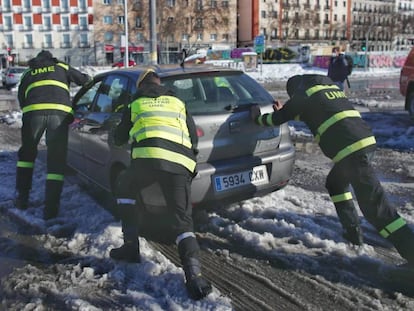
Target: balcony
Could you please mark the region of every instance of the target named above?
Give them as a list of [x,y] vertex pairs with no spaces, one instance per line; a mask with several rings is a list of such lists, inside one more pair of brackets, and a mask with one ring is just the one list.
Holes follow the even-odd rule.
[[91,45],[87,42],[79,42],[78,44],[79,48],[89,48],[90,46]]
[[22,13],[22,8],[23,7],[19,6],[15,5],[17,6],[13,6],[13,13],[18,14]]
[[25,6],[22,8],[22,12],[25,13],[33,11],[31,10],[33,9],[29,6]]
[[78,14],[79,12],[79,8],[77,7],[70,7],[70,13],[73,14]]
[[61,13],[61,8],[58,6],[53,6],[52,8],[52,12],[53,14],[57,14]]
[[24,42],[22,48],[25,49],[30,49],[34,47],[33,42]]
[[42,48],[45,49],[49,49],[53,48],[53,44],[50,42],[42,42]]
[[71,43],[69,42],[61,42],[60,45],[61,48],[66,49],[71,48]]
[[32,6],[32,10],[34,14],[40,14],[42,11],[42,7],[40,6]]
[[11,6],[7,6],[3,5],[2,10],[3,13],[10,13],[11,11]]
[[33,29],[32,25],[23,25],[23,30],[26,31],[32,31]]

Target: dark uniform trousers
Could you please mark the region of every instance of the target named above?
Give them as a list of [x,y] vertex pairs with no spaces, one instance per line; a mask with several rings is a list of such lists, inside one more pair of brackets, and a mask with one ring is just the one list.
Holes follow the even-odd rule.
[[44,133],[47,147],[47,169],[45,202],[45,206],[49,208],[54,208],[59,207],[61,193],[63,186],[63,179],[66,163],[68,136],[68,126],[71,116],[59,115],[55,113],[51,112],[38,113],[34,114],[30,112],[23,114],[23,124],[21,133],[22,145],[18,152],[18,159],[16,179],[16,191],[23,193],[28,193],[32,187],[32,178],[35,160],[38,153],[38,144]]
[[[192,177],[190,173],[186,174],[178,174],[166,171],[154,169],[150,159],[132,160],[130,168],[122,173],[118,179],[116,189],[117,206],[119,215],[122,220],[122,229],[125,240],[133,241],[136,240],[139,234],[139,224],[148,221],[147,219],[139,219],[140,214],[138,210],[143,207],[142,205],[144,200],[140,194],[142,189],[154,184],[158,184],[164,198],[167,209],[166,214],[161,214],[157,217],[163,217],[165,221],[157,221],[153,226],[157,226],[158,222],[164,225],[158,229],[163,231],[167,227],[168,231],[158,232],[165,235],[163,239],[165,241],[172,242],[181,234],[193,231],[192,207],[190,194]],[[183,240],[178,244],[180,257],[184,263],[187,258],[193,257],[198,255],[199,247],[195,238],[188,238]],[[119,200],[125,200],[126,204],[122,204]],[[151,226],[148,222],[145,226]]]
[[[414,237],[413,233],[406,223],[398,226],[395,231],[389,231],[385,236],[382,232],[391,224],[400,221],[405,223],[387,198],[382,186],[377,178],[371,163],[373,153],[358,153],[349,156],[334,165],[327,177],[326,183],[326,187],[331,197],[349,192],[351,184],[360,208],[366,219],[385,237],[392,242],[401,255],[411,262],[414,262],[414,248],[409,245],[409,241],[413,241]],[[352,199],[334,203],[339,215],[341,212],[343,217],[339,217],[342,222],[351,222],[355,219],[354,214],[356,210]],[[344,227],[355,225],[351,223],[343,223]]]

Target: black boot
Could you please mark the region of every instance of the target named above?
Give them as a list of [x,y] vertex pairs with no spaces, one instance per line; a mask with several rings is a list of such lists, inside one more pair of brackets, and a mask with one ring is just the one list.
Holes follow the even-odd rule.
[[195,258],[188,258],[185,263],[183,267],[185,274],[187,291],[190,297],[195,300],[199,300],[205,297],[212,292],[212,288],[211,283],[204,278],[201,273],[201,269],[199,260]]
[[362,231],[359,225],[355,226],[353,226],[346,228],[344,234],[343,232],[343,237],[350,242],[355,245],[363,245],[363,236]]
[[43,217],[46,221],[57,217],[59,212],[59,206],[57,205],[52,205],[48,204],[50,205],[46,205],[43,213]]
[[407,226],[409,225],[405,225],[399,229],[391,234],[387,239],[391,242],[402,257],[407,260],[409,266],[414,267],[414,232]]
[[354,204],[352,200],[340,202],[335,203],[335,207],[337,212],[338,217],[344,230],[343,237],[350,242],[355,245],[363,245],[363,238],[362,231],[360,227],[359,217]]
[[137,263],[141,262],[140,252],[139,247],[139,232],[135,213],[136,209],[134,206],[120,205],[121,209],[123,213],[122,229],[124,241],[124,245],[118,248],[115,248],[110,251],[110,256],[112,259],[124,261],[133,263]]
[[17,191],[17,193],[16,197],[14,201],[15,207],[22,210],[26,210],[28,207],[29,196],[28,192],[24,191]]
[[136,263],[140,263],[141,259],[139,251],[139,243],[138,239],[135,241],[127,241],[123,243],[125,244],[118,248],[111,249],[110,253],[110,257],[115,260],[125,261],[127,262]]
[[201,265],[198,259],[199,246],[195,236],[191,235],[179,241],[178,246],[179,255],[182,263],[185,274],[187,292],[192,299],[197,300],[201,299],[208,295],[212,291],[212,287],[209,281],[204,278],[201,273]]
[[59,212],[60,204],[60,199],[63,187],[63,181],[59,180],[47,180],[46,182],[45,201],[45,207],[43,215],[44,220],[49,220],[57,217]]

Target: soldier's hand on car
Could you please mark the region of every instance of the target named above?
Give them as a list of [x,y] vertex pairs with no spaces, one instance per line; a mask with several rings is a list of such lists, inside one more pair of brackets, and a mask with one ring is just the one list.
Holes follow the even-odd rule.
[[261,115],[260,106],[256,104],[250,107],[250,112],[251,118],[254,122],[257,118],[257,117]]

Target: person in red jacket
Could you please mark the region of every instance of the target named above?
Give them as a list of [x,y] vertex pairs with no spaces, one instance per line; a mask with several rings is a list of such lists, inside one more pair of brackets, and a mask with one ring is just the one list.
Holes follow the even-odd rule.
[[321,75],[311,75],[297,75],[290,78],[287,83],[287,92],[290,98],[283,106],[279,101],[275,103],[274,112],[261,115],[259,105],[251,106],[251,117],[257,124],[267,126],[275,126],[291,120],[299,120],[304,122],[310,129],[324,154],[332,160],[334,164],[326,179],[326,187],[335,206],[340,220],[345,230],[344,236],[354,244],[363,244],[362,235],[350,187],[352,186],[360,208],[364,216],[378,231],[380,235],[392,243],[403,258],[407,260],[409,265],[414,266],[414,233],[403,218],[398,213],[387,197],[370,163],[376,148],[376,140],[369,125],[362,119],[358,111],[354,109],[342,90],[328,77]]
[[[158,216],[167,223],[166,228],[160,233],[166,237],[167,242],[175,242],[178,247],[178,251],[184,270],[186,281],[186,286],[189,296],[194,299],[202,299],[212,291],[211,285],[203,276],[201,272],[201,264],[199,260],[199,245],[193,230],[191,195],[191,183],[196,171],[196,158],[198,138],[193,118],[188,112],[183,102],[175,96],[173,92],[161,85],[160,78],[153,68],[148,68],[140,76],[137,82],[137,93],[131,104],[124,110],[122,119],[114,133],[114,143],[120,146],[131,140],[131,166],[118,178],[116,188],[117,210],[121,219],[124,243],[121,247],[112,249],[109,254],[112,259],[133,262],[140,262],[139,238],[142,228],[139,223],[146,222],[139,210],[145,208],[142,190],[151,185],[158,185],[161,190],[159,196],[164,198],[167,209],[166,214]],[[151,223],[151,227],[157,227],[156,223]]]
[[66,162],[68,135],[68,126],[73,120],[73,112],[70,94],[70,85],[73,81],[78,85],[86,84],[90,80],[89,76],[58,60],[48,51],[43,50],[36,57],[28,61],[29,68],[22,76],[18,89],[18,100],[22,111],[21,146],[18,152],[16,179],[16,193],[15,206],[20,209],[27,209],[29,205],[29,195],[32,185],[32,177],[40,139],[45,134],[47,149],[47,171],[45,197],[44,219],[48,220],[58,215],[60,203],[60,196],[62,192]]

